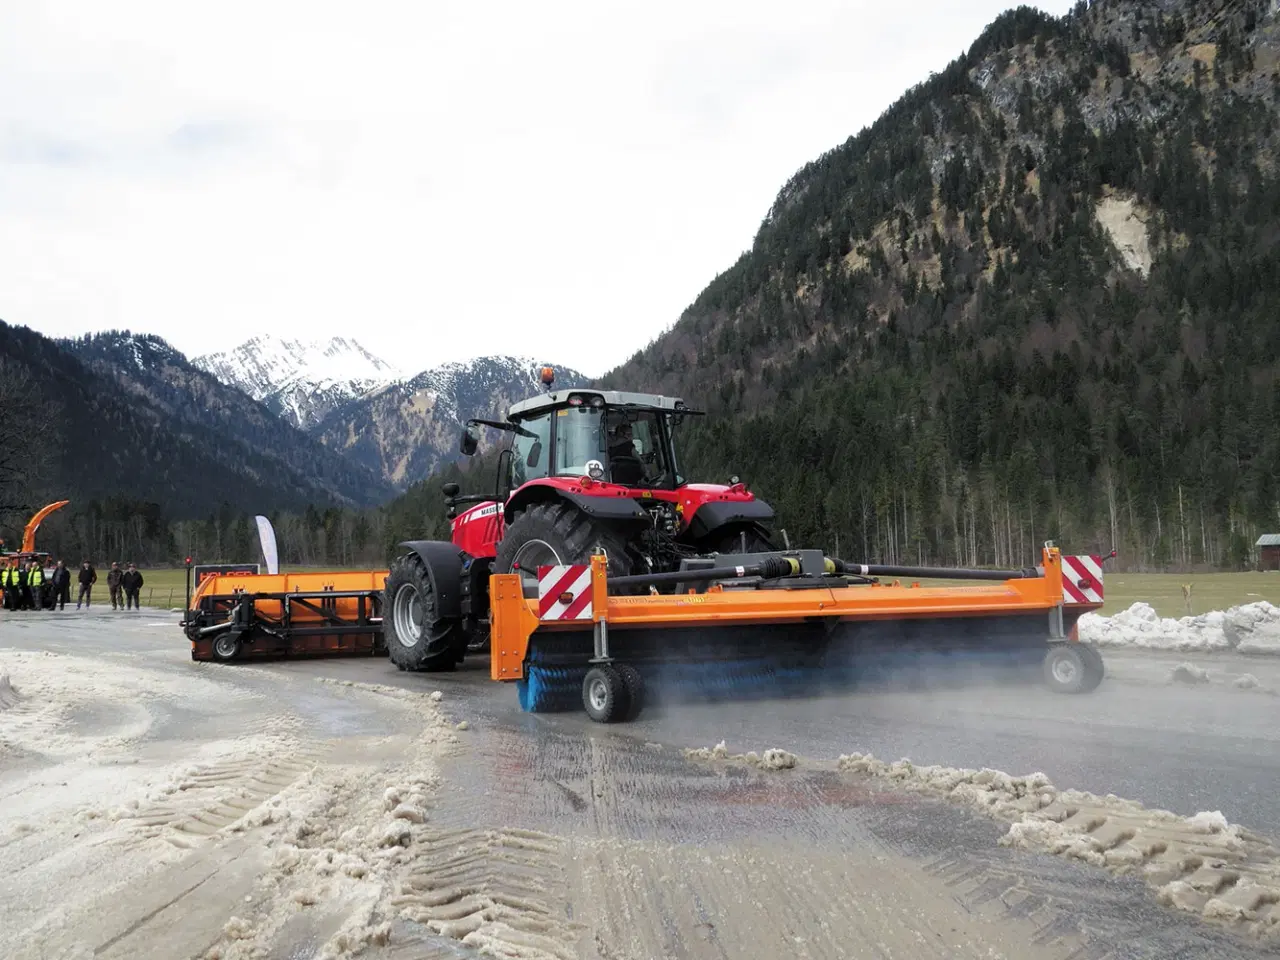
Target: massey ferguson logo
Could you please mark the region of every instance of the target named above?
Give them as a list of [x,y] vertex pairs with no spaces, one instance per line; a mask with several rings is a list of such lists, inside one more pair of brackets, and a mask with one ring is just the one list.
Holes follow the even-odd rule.
[[469,512],[461,518],[463,522],[469,522],[476,519],[494,515],[499,511],[499,504],[492,504]]

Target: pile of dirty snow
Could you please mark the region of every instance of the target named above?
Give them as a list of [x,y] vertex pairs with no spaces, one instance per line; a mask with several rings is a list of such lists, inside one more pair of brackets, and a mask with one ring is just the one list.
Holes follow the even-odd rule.
[[1218,611],[1180,618],[1161,618],[1149,604],[1139,602],[1109,618],[1089,612],[1079,618],[1079,639],[1104,647],[1126,647],[1167,651],[1234,651],[1245,654],[1280,655],[1280,609],[1265,600]]
[[1229,822],[1220,811],[1201,811],[1190,818],[1111,795],[1101,796],[1077,790],[1058,790],[1042,772],[1016,777],[1000,771],[916,765],[906,758],[889,764],[867,753],[840,756],[840,769],[891,781],[898,787],[955,802],[1011,823],[1007,832],[998,842],[1003,846],[1029,849],[1074,859],[1121,874],[1139,873],[1162,903],[1268,937],[1280,937],[1280,852],[1269,841]]
[[741,762],[766,770],[774,771],[794,768],[799,760],[794,754],[779,748],[767,748],[762,754],[752,751],[742,754],[730,754],[726,742],[722,740],[712,748],[684,749],[684,756],[689,759],[705,761],[718,760]]

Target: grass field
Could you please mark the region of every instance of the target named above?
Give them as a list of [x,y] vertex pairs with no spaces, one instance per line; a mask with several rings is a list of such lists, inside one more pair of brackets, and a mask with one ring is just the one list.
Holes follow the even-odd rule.
[[1265,600],[1280,606],[1280,573],[1248,572],[1244,573],[1176,574],[1109,574],[1104,576],[1105,614],[1113,614],[1139,601],[1147,602],[1163,617],[1179,617],[1187,614],[1181,588],[1184,583],[1192,585],[1191,612],[1196,614],[1214,610],[1223,610],[1236,605]]
[[[1109,615],[1125,609],[1138,601],[1149,603],[1163,617],[1178,617],[1187,614],[1180,586],[1185,583],[1192,584],[1192,613],[1201,613],[1265,599],[1280,607],[1280,573],[1243,573],[1177,574],[1107,574],[1104,579],[1106,603],[1102,612]],[[185,600],[185,570],[179,569],[145,570],[141,599],[144,605],[166,609],[182,607]],[[95,593],[95,601],[99,589],[105,597],[105,571],[99,571],[100,581]],[[308,568],[285,568],[284,572],[301,571]]]

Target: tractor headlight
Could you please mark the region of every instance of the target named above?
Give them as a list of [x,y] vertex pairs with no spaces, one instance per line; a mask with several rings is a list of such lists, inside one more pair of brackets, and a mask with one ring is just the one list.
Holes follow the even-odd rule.
[[589,477],[594,480],[599,481],[604,478],[604,467],[600,460],[592,459],[587,462],[586,466],[586,470]]

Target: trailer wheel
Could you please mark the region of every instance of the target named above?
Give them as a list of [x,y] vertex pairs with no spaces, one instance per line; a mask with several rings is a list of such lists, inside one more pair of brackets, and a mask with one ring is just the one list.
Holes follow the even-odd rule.
[[605,723],[617,722],[625,717],[630,706],[626,683],[618,669],[608,663],[590,669],[584,678],[582,695],[584,707],[589,717],[596,722]]
[[389,658],[399,669],[432,672],[452,670],[465,652],[465,637],[460,622],[437,623],[434,591],[430,576],[420,557],[416,553],[402,556],[392,566],[385,582],[384,631]]
[[628,701],[628,707],[624,719],[628,721],[634,720],[639,714],[643,708],[645,696],[645,689],[643,677],[636,668],[628,664],[614,664],[615,668],[621,676],[624,684]]
[[232,661],[239,656],[241,649],[241,642],[238,634],[227,632],[217,636],[212,645],[212,652],[217,659],[224,662]]
[[624,531],[592,519],[581,510],[569,503],[553,501],[533,504],[516,518],[506,530],[495,557],[491,572],[503,573],[520,572],[527,593],[531,590],[536,595],[537,567],[543,565],[547,566],[589,563],[593,554],[601,550],[607,556],[609,576],[624,576],[633,572]]
[[1082,649],[1082,644],[1071,642],[1052,644],[1043,661],[1044,677],[1051,690],[1061,693],[1072,694],[1087,692],[1095,687],[1097,683],[1090,684],[1090,677],[1096,669],[1092,660]]

